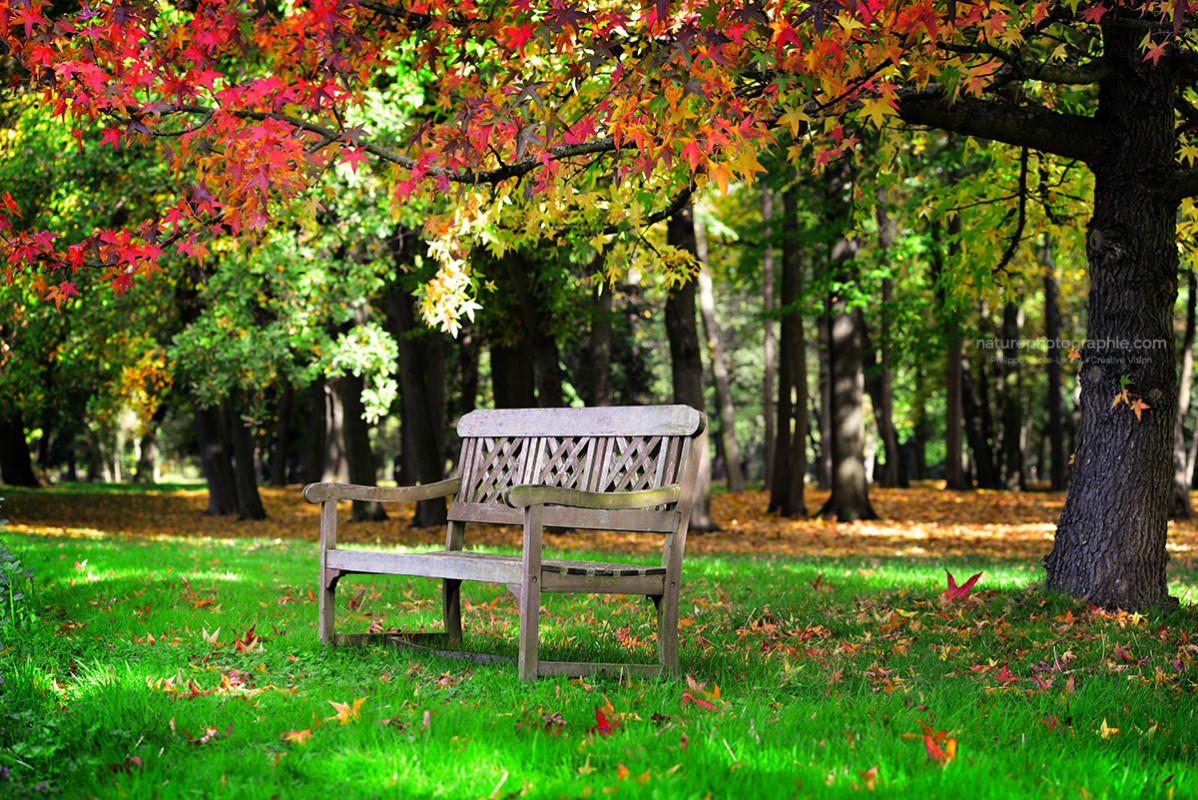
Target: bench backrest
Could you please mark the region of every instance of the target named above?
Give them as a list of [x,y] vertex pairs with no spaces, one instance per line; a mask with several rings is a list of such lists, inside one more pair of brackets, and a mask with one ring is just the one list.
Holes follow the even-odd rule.
[[[449,512],[451,521],[520,524],[523,513],[504,504],[503,493],[513,486],[532,484],[602,492],[646,490],[681,482],[684,488],[682,504],[689,510],[697,475],[697,460],[692,456],[705,427],[705,416],[689,406],[655,406],[647,407],[616,407],[476,410],[462,417],[457,428],[462,444],[459,466],[461,488]],[[671,524],[665,515],[642,514],[623,515],[574,513],[565,518],[547,514],[546,524],[670,532]]]

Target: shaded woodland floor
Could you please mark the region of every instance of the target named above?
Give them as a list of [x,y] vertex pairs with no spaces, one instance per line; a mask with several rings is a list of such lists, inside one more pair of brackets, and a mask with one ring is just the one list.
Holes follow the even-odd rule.
[[[830,557],[848,556],[938,558],[972,556],[1037,560],[1051,551],[1053,534],[1064,500],[1064,493],[1032,492],[947,492],[932,484],[906,489],[871,489],[871,500],[881,520],[848,524],[812,519],[783,519],[765,513],[768,495],[760,490],[713,496],[712,513],[719,532],[690,535],[687,553],[783,555]],[[319,507],[304,502],[297,487],[261,490],[269,519],[250,522],[206,515],[207,497],[203,490],[82,491],[70,487],[29,490],[8,489],[2,510],[13,532],[69,536],[120,535],[134,537],[178,536],[318,540]],[[410,507],[394,506],[387,521],[376,523],[342,523],[339,539],[344,542],[390,545],[435,545],[443,539],[440,529],[412,529]],[[608,549],[632,552],[657,552],[656,536],[575,531],[553,537],[553,546],[562,549]],[[1187,563],[1198,550],[1198,522],[1186,521],[1170,525],[1169,548],[1176,562]],[[521,535],[517,529],[477,526],[467,534],[467,544],[518,547]],[[807,508],[818,510],[828,493],[808,491]]]

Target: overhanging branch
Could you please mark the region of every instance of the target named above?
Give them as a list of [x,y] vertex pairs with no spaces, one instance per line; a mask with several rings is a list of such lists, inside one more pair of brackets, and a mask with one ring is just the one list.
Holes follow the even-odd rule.
[[1091,163],[1099,157],[1103,146],[1101,127],[1092,118],[1055,112],[1040,107],[1016,105],[1002,100],[985,100],[967,97],[950,102],[938,88],[899,95],[900,117],[908,123],[927,126],[1013,145]]

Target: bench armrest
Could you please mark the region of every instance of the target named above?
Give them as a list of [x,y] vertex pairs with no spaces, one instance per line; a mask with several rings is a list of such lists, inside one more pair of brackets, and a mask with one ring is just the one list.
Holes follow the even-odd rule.
[[459,490],[461,481],[458,477],[418,486],[382,487],[327,482],[310,484],[304,488],[303,495],[308,502],[317,503],[332,500],[349,500],[381,502],[415,502],[453,495]]
[[523,485],[510,488],[505,493],[504,498],[508,505],[519,508],[540,504],[602,510],[631,509],[643,509],[676,503],[681,499],[682,484],[672,484],[655,489],[626,492],[596,492],[536,485]]

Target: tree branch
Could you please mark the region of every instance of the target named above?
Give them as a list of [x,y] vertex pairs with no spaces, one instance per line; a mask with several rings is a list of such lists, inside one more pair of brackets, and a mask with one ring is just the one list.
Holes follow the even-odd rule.
[[983,100],[970,97],[960,98],[953,102],[946,98],[941,90],[931,88],[922,92],[899,94],[899,114],[908,124],[923,125],[1000,142],[1091,163],[1100,156],[1104,142],[1101,126],[1090,117],[1058,113],[1036,106],[1021,106],[1001,100]]
[[1198,168],[1190,168],[1176,171],[1170,179],[1166,187],[1168,194],[1178,201],[1185,198],[1198,196]]

